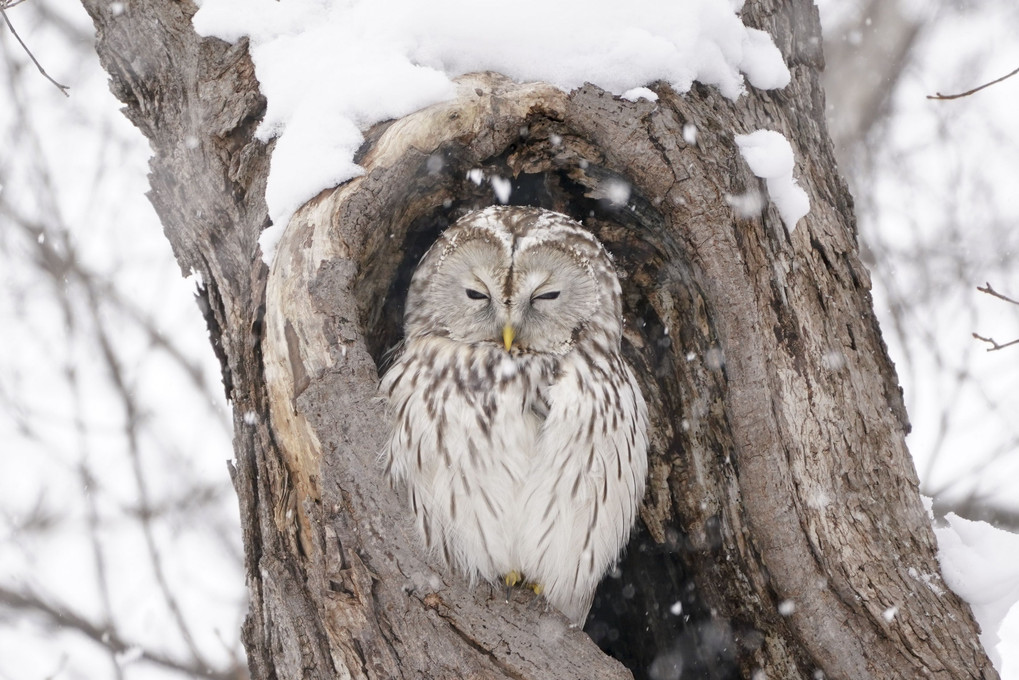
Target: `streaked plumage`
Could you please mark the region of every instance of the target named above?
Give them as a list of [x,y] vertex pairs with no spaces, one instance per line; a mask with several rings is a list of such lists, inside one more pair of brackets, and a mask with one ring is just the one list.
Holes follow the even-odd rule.
[[393,431],[385,454],[391,479],[403,488],[425,543],[447,563],[470,577],[497,581],[514,571],[543,588],[544,596],[578,625],[585,620],[597,584],[626,543],[646,484],[647,409],[636,380],[620,354],[622,330],[621,290],[609,255],[591,234],[562,214],[532,208],[493,207],[467,215],[444,233],[420,261],[406,300],[404,349],[382,380],[381,391],[389,400]]

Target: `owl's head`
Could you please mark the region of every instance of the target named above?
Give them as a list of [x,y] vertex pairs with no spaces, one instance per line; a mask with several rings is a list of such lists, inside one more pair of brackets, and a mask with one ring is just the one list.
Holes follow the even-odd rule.
[[422,259],[414,273],[406,303],[405,332],[407,339],[438,335],[463,343],[498,343],[510,351],[565,354],[579,344],[599,343],[618,348],[621,337],[621,290],[609,255],[594,236],[563,214],[530,207],[495,206],[468,214],[443,233]]

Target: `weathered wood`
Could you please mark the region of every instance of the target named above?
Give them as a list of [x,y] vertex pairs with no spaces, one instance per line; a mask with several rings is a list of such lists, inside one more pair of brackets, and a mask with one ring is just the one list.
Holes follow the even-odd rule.
[[250,670],[255,678],[304,678],[303,668],[319,669],[309,677],[330,677],[329,647],[316,604],[320,598],[297,559],[291,533],[280,533],[272,513],[287,491],[287,469],[273,440],[261,356],[261,333],[267,267],[261,262],[256,239],[269,222],[264,197],[270,149],[252,137],[265,108],[245,42],[234,45],[198,37],[190,25],[196,7],[191,2],[115,3],[87,0],[82,2],[96,25],[98,54],[110,76],[111,90],[125,105],[125,114],[147,137],[153,149],[149,194],[183,273],[200,276],[199,302],[208,324],[212,343],[221,363],[225,388],[233,406],[235,460],[230,470],[239,499],[250,605],[244,635]]
[[[482,584],[472,588],[455,576],[436,571],[424,557],[402,501],[386,485],[377,459],[388,428],[383,403],[376,393],[379,360],[386,346],[380,339],[399,333],[399,314],[384,314],[397,272],[412,265],[451,215],[462,213],[463,185],[474,186],[472,205],[492,190],[475,186],[465,176],[474,163],[498,154],[520,135],[520,126],[533,111],[563,103],[566,95],[548,86],[519,86],[501,77],[485,75],[463,79],[462,97],[389,125],[362,159],[365,175],[318,197],[298,212],[279,244],[267,290],[265,360],[274,429],[292,474],[294,507],[276,516],[301,515],[302,547],[321,562],[324,589],[323,612],[340,674],[369,677],[627,677],[624,669],[598,651],[589,638],[535,601],[506,605],[503,592]],[[403,247],[414,228],[426,230],[416,250]]]
[[[511,202],[559,209],[582,221],[613,251],[623,278],[627,331],[623,349],[637,370],[653,414],[651,476],[641,524],[618,577],[607,579],[603,605],[590,629],[641,675],[675,663],[703,677],[808,677],[821,670],[827,678],[996,678],[979,644],[969,608],[940,584],[932,534],[903,438],[909,423],[872,309],[867,272],[858,257],[851,199],[836,169],[824,123],[817,11],[807,1],[752,3],[743,18],[774,35],[793,72],[793,84],[779,92],[750,92],[735,103],[700,85],[682,96],[658,83],[659,102],[627,102],[589,85],[569,95],[544,84],[518,84],[492,73],[462,78],[458,98],[373,129],[359,157],[366,175],[320,195],[301,209],[286,230],[270,274],[260,261],[255,240],[266,223],[264,189],[269,149],[251,137],[264,106],[244,46],[200,39],[191,32],[189,3],[130,5],[117,17],[102,3],[85,0],[99,30],[99,51],[128,114],[153,143],[152,197],[183,270],[202,273],[209,321],[235,411],[236,484],[241,506],[252,605],[244,637],[255,678],[409,677],[612,678],[628,672],[528,593],[505,594],[435,570],[422,553],[399,498],[385,484],[377,460],[387,427],[375,386],[387,351],[400,339],[403,297],[412,267],[440,230],[470,209],[496,202],[490,184],[467,179],[471,169],[512,180]],[[799,181],[811,196],[811,212],[790,235],[772,207],[761,216],[739,217],[727,198],[765,190],[739,157],[732,135],[759,128],[782,130],[795,146]],[[625,206],[612,203],[615,183],[630,187]],[[698,129],[697,144],[685,143],[681,130],[690,123]],[[668,611],[681,600],[690,621]]]

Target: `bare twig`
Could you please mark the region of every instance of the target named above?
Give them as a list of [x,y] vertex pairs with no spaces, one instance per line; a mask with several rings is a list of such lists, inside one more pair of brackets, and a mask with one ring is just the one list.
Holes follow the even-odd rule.
[[8,16],[5,9],[21,3],[17,2],[10,3],[4,2],[0,2],[0,15],[15,38],[43,76],[59,89],[64,95],[69,97],[69,87],[58,82],[48,74],[22,39],[15,29]]
[[[1006,343],[999,343],[992,338],[980,336],[976,333],[971,333],[974,338],[992,345],[986,351],[990,352],[995,351],[1014,345],[1019,344],[1019,339],[1014,340]],[[985,283],[985,288],[977,287],[978,291],[982,292],[1015,305],[1019,305],[1019,302],[994,290],[990,283]]]
[[[87,490],[85,494],[87,527],[93,555],[96,582],[103,611],[103,628],[113,629],[113,609],[110,594],[108,572],[102,543],[97,494],[92,492],[95,484],[88,466],[89,448],[86,424],[84,414],[84,400],[75,365],[69,356],[65,372],[74,394],[75,410],[74,420],[80,456],[78,469],[83,488]],[[121,665],[117,663],[116,651],[107,648],[117,680],[123,680],[124,674]]]
[[992,338],[980,336],[976,333],[971,333],[974,338],[989,344],[993,345],[987,349],[988,352],[999,350],[1014,345],[1019,344],[1019,339],[1014,340],[1006,343],[998,343]]
[[985,283],[985,288],[977,287],[977,290],[1008,302],[1012,304],[1019,305],[1019,302],[1000,293],[994,290],[989,283]]
[[[64,72],[24,21],[36,15],[62,45],[76,51],[92,45],[87,32],[72,25],[54,26],[46,12],[60,18],[61,3],[47,0],[0,19],[0,63],[7,56],[12,68],[0,70],[1,136],[13,145],[0,164],[0,184],[8,185],[0,195],[0,225],[13,227],[0,230],[0,271],[13,261],[25,269],[13,267],[10,275],[16,288],[14,312],[35,330],[36,317],[59,329],[52,339],[40,333],[60,400],[29,400],[19,389],[30,366],[17,355],[0,370],[0,410],[10,415],[29,454],[39,450],[50,458],[43,469],[62,468],[46,478],[60,481],[77,471],[79,500],[65,509],[41,488],[33,509],[0,498],[0,553],[12,552],[29,566],[35,562],[36,541],[27,532],[43,532],[60,525],[81,526],[82,538],[71,567],[91,597],[85,610],[54,596],[42,585],[30,587],[33,577],[0,578],[0,640],[37,637],[54,650],[36,676],[53,678],[79,674],[86,660],[60,653],[67,637],[78,637],[111,659],[110,680],[154,670],[167,677],[237,680],[247,677],[242,651],[235,640],[240,623],[209,631],[201,608],[193,611],[183,599],[188,585],[171,577],[182,556],[159,532],[167,524],[219,540],[239,566],[236,537],[215,498],[230,490],[227,481],[220,487],[185,467],[174,471],[180,478],[165,495],[143,485],[130,501],[131,481],[118,476],[130,459],[112,460],[124,447],[151,478],[150,461],[179,454],[180,445],[148,419],[151,397],[140,385],[149,380],[148,361],[159,362],[159,377],[169,368],[188,377],[199,392],[190,399],[202,403],[215,402],[220,391],[174,334],[161,331],[162,305],[141,303],[124,287],[116,256],[101,267],[84,253],[71,225],[111,219],[104,192],[118,155],[130,152],[130,142],[106,123],[97,143],[87,202],[66,201],[51,151],[42,141],[48,136],[24,89],[33,84],[46,90],[19,52],[30,41],[58,75]],[[158,609],[161,636],[154,638],[124,627],[121,620],[131,620],[138,603],[117,597],[128,587],[111,578],[112,546],[127,547],[157,564],[139,574]],[[106,398],[112,384],[115,399],[100,412],[89,399]],[[26,35],[11,40],[4,25],[19,23]],[[204,524],[180,519],[186,513],[201,513]],[[0,10],[9,10],[24,0],[0,0]],[[5,666],[16,659],[0,658],[0,679],[7,678]],[[82,116],[80,103],[67,109],[66,115]],[[104,465],[95,456],[95,441],[101,443]],[[225,429],[231,426],[229,418],[214,408]],[[74,434],[78,436],[78,462],[74,464]],[[214,605],[233,609],[229,600]],[[83,113],[90,126],[93,111]]]
[[1001,82],[1019,73],[1019,67],[1008,74],[999,78],[979,86],[975,88],[961,93],[950,95],[945,95],[939,92],[934,95],[928,95],[926,99],[941,100],[949,100],[962,98],[973,94],[993,85]]

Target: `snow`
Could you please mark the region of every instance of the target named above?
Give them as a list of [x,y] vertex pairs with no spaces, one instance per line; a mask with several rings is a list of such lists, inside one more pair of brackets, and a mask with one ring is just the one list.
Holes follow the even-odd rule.
[[690,123],[688,123],[683,125],[682,135],[685,142],[689,145],[696,145],[697,141],[698,131],[697,127]]
[[736,135],[735,140],[740,149],[742,155],[755,176],[765,179],[770,198],[777,208],[782,219],[790,233],[794,230],[799,219],[809,212],[809,200],[806,193],[793,179],[794,159],[792,148],[788,141],[781,133],[770,130],[758,130],[746,135]]
[[910,567],[907,571],[910,577],[923,582],[932,592],[939,596],[943,596],[945,592],[943,588],[939,585],[942,579],[939,574],[927,572],[921,573],[914,567]]
[[764,210],[766,203],[763,195],[754,188],[742,194],[728,194],[724,195],[724,199],[728,205],[732,208],[737,217],[745,219],[756,217]]
[[602,187],[606,197],[613,206],[620,207],[625,206],[629,199],[631,192],[631,187],[628,183],[617,180],[611,180],[604,183]]
[[658,95],[653,91],[646,87],[636,87],[622,93],[621,98],[631,101],[637,101],[640,99],[645,99],[654,102],[658,100]]
[[499,202],[502,204],[508,203],[512,189],[511,180],[498,176],[491,176],[490,182],[494,192]]
[[453,78],[468,72],[494,70],[523,81],[545,80],[568,92],[589,82],[618,95],[657,100],[647,84],[664,80],[683,93],[696,81],[717,87],[724,96],[734,100],[745,91],[745,81],[761,89],[783,88],[790,80],[790,73],[769,34],[744,26],[737,13],[744,3],[731,0],[689,0],[679,3],[638,0],[615,2],[520,0],[512,5],[472,0],[350,0],[335,3],[324,0],[205,0],[192,21],[198,33],[235,42],[247,36],[260,87],[267,100],[266,115],[256,134],[262,141],[277,138],[265,195],[273,225],[262,237],[263,256],[269,261],[279,237],[295,210],[322,190],[354,178],[364,171],[352,160],[363,139],[362,132],[375,123],[402,116],[454,96]]
[[1002,659],[998,650],[999,634],[1003,621],[1019,600],[1019,536],[997,528],[985,522],[967,520],[949,512],[946,518],[948,526],[935,528],[939,546],[939,558],[945,583],[958,595],[969,603],[981,628],[980,640],[997,670],[1002,673]]
[[499,370],[501,379],[504,381],[512,380],[517,375],[518,371],[517,365],[508,354],[503,359],[500,364]]

